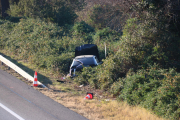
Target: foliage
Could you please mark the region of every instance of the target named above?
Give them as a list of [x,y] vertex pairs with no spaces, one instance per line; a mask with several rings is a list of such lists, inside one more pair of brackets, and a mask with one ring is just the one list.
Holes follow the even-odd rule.
[[[14,54],[19,56],[19,59],[25,59],[30,61],[34,63],[40,67],[51,68],[58,67],[62,70],[66,72],[67,72],[69,68],[68,69],[69,62],[65,64],[64,62],[69,60],[73,57],[71,53],[64,53],[68,47],[64,38],[62,40],[61,38],[63,35],[63,29],[54,25],[55,24],[47,24],[39,19],[21,19],[19,23],[13,23],[8,21],[4,21],[1,26],[7,29],[0,29],[1,35],[0,34],[1,39],[1,49],[7,49],[5,50],[10,51]],[[6,34],[1,34],[4,33]]]
[[[90,84],[91,86],[95,88],[99,88],[103,90],[109,90],[112,84],[116,81],[118,77],[122,76],[121,72],[120,72],[121,70],[121,69],[119,65],[118,67],[111,57],[107,57],[109,58],[106,58],[106,60],[103,60],[103,65],[100,65],[92,68],[90,67],[87,68],[86,66],[82,71],[82,73],[78,75],[78,78],[75,78],[75,82],[83,84],[81,83],[83,80],[84,85],[86,82],[86,84]],[[118,71],[119,73],[117,73]]]
[[92,37],[95,31],[94,32],[94,28],[93,28],[89,25],[83,21],[75,23],[70,31],[71,31],[72,36],[81,37],[85,40],[84,41],[88,42],[89,44],[92,43],[93,40]]
[[74,25],[72,29],[73,33],[73,35],[81,35],[89,33],[94,32],[94,28],[93,28],[89,25],[83,21],[80,22],[75,24]]
[[[53,1],[49,2],[45,0],[35,1],[37,0],[18,0],[20,1],[16,4],[11,4],[11,5],[10,9],[8,13],[12,16],[16,17],[23,16],[27,17],[36,18],[38,17],[45,20],[46,21],[58,23],[58,25],[62,26],[66,24],[73,24],[77,16],[74,11],[75,9],[75,5],[77,7],[79,7],[83,4],[78,3],[78,1],[73,1],[75,2],[69,1],[63,1],[57,0],[59,1]],[[73,3],[77,3],[77,5],[76,5]],[[73,4],[71,4],[72,2]],[[72,9],[73,7],[74,9]],[[76,8],[78,9],[80,8]]]
[[95,75],[96,77],[97,67],[96,68],[88,67],[84,67],[81,73],[77,74],[79,76],[75,78],[74,81],[80,85],[84,84],[85,85],[89,84],[92,85],[90,86],[94,88],[98,88],[97,84],[96,80],[97,82]]
[[122,14],[121,10],[118,9],[118,7],[115,7],[110,4],[106,4],[102,5],[100,4],[96,4],[98,5],[94,5],[88,12],[88,20],[87,22],[95,28],[98,29],[102,29],[107,27],[111,27],[109,28],[119,31],[121,31],[121,23],[120,25],[117,21],[121,18]]
[[97,41],[102,42],[111,42],[119,40],[119,38],[121,34],[115,31],[110,29],[111,28],[104,28],[101,30],[97,30],[96,33],[93,38],[96,44]]
[[109,90],[111,94],[113,94],[114,97],[119,96],[120,92],[123,90],[124,86],[124,82],[125,82],[123,78],[120,78],[110,86],[110,90]]
[[139,70],[135,73],[129,72],[126,77],[124,81],[125,81],[123,88],[120,93],[119,99],[124,100],[131,104],[135,105],[139,104],[148,109],[154,111],[157,115],[172,119],[179,119],[180,115],[179,109],[180,101],[179,103],[180,98],[179,96],[180,86],[179,88],[180,83],[179,81],[180,77],[179,73],[175,72],[174,68],[168,71],[163,69],[157,69],[160,67],[155,65],[148,68],[150,69],[144,70]]
[[[162,68],[176,67],[179,71],[179,63],[178,65],[179,57],[178,59],[180,48],[176,45],[180,43],[177,32],[172,32],[170,27],[168,27],[172,25],[168,22],[169,18],[165,15],[164,14],[162,9],[151,8],[150,10],[143,13],[140,12],[141,17],[137,17],[128,19],[125,26],[124,25],[122,40],[120,44],[119,54],[123,54],[123,56],[128,58],[134,66],[131,66],[136,69],[140,66],[147,67],[149,63],[151,66],[155,63],[159,64]],[[139,7],[142,8],[142,6]]]
[[[112,26],[107,28],[109,22],[116,18],[120,19],[122,14],[120,9],[115,5],[113,6],[109,4],[99,5],[94,6],[89,13],[89,20],[87,23],[83,21],[72,24],[76,17],[75,11],[80,10],[82,4],[72,0],[66,1],[60,1],[60,0],[48,2],[44,0],[37,1],[31,0],[18,0],[20,1],[14,4],[11,2],[11,8],[9,12],[12,16],[5,20],[0,20],[0,49],[5,50],[21,59],[27,60],[39,67],[63,73],[67,73],[69,70],[69,66],[74,55],[75,47],[84,44],[97,44],[103,64],[95,67],[84,67],[81,72],[77,72],[77,76],[73,79],[78,84],[89,85],[94,88],[109,91],[112,95],[117,96],[121,100],[127,101],[129,104],[136,105],[140,105],[148,109],[153,111],[160,116],[172,119],[180,119],[180,113],[179,104],[180,98],[179,94],[180,90],[179,76],[180,66],[180,50],[179,43],[180,45],[179,17],[179,13],[174,12],[175,5],[169,4],[172,2],[163,2],[166,0],[146,0],[140,1],[128,8],[130,14],[127,20],[123,19],[124,24],[122,29],[123,35],[122,33],[112,30]],[[105,47],[106,46],[108,54],[105,59]],[[175,18],[171,16],[174,14]]]
[[64,4],[61,8],[57,8],[59,9],[55,12],[55,16],[56,16],[53,21],[54,22],[58,23],[58,25],[62,26],[66,24],[73,24],[75,20],[77,17],[77,16],[74,11],[71,11],[73,10],[69,7],[66,7]]

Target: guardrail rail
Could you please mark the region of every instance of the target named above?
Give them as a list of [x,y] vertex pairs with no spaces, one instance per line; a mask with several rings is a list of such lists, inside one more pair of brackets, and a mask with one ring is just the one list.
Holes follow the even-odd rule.
[[[16,71],[18,73],[29,81],[32,81],[33,83],[34,79],[34,78],[23,70],[19,67],[7,59],[1,55],[0,56],[0,61],[8,66],[12,69]],[[44,87],[46,87],[46,86],[42,84],[42,83],[38,81],[38,85],[40,85]]]

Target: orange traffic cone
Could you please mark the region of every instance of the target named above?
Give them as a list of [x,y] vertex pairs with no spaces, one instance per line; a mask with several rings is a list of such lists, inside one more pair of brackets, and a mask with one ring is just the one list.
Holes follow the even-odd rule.
[[93,99],[93,93],[87,93],[87,96],[83,99]]
[[38,83],[37,76],[37,72],[35,71],[34,77],[33,86],[37,87],[38,85],[38,84],[37,81]]

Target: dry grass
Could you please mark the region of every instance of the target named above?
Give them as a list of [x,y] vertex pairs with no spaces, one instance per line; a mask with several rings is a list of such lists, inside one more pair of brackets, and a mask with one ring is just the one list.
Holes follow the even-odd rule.
[[135,107],[129,106],[127,103],[123,102],[118,102],[115,100],[104,99],[98,100],[96,98],[92,100],[86,100],[82,99],[86,96],[78,95],[72,95],[71,93],[61,92],[55,92],[50,90],[39,89],[42,93],[50,97],[59,103],[60,103],[72,110],[91,120],[163,120],[162,118],[158,118],[158,117],[152,114],[148,111],[144,109],[137,106]]

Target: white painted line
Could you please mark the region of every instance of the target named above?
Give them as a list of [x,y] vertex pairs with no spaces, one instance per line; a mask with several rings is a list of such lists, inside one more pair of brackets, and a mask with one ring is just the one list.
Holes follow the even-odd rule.
[[26,120],[24,119],[18,115],[8,108],[2,104],[0,102],[0,107],[1,107],[7,111],[20,120]]

